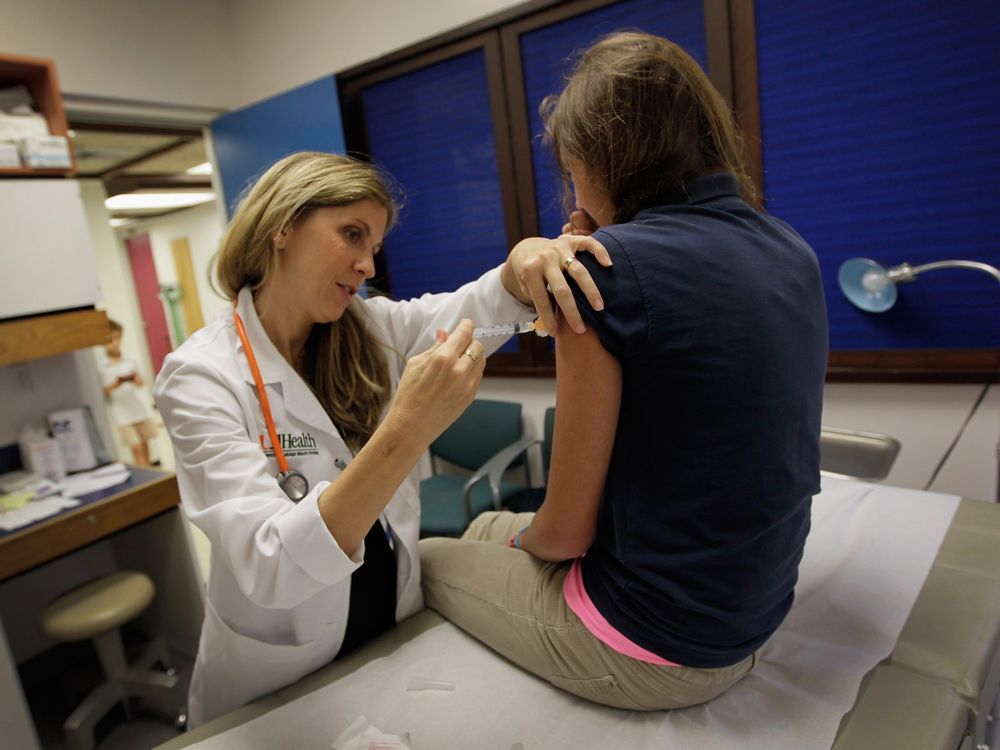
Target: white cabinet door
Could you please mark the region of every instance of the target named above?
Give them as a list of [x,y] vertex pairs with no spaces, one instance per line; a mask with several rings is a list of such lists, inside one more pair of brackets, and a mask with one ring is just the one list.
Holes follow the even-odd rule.
[[73,179],[0,179],[0,319],[90,306],[94,306],[99,296],[96,265],[78,182]]

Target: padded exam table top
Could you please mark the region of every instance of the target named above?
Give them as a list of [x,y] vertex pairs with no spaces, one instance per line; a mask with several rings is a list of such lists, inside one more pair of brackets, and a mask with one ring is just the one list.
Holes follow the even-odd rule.
[[[910,750],[964,750],[984,741],[987,717],[996,698],[1000,679],[1000,504],[961,499],[891,653],[863,675],[853,707],[842,717],[833,750],[863,750],[900,747]],[[159,750],[176,750],[194,745],[225,748],[224,735],[275,709],[304,704],[313,694],[340,680],[349,686],[352,675],[379,659],[392,660],[412,641],[432,636],[452,627],[430,610],[424,610],[353,654],[318,671],[296,683],[159,746]],[[468,747],[493,747],[495,743],[475,741],[475,726],[470,722]],[[335,735],[316,737],[316,746],[328,748]],[[373,724],[386,731],[399,731],[371,719]],[[840,488],[863,485],[841,481]],[[261,735],[262,748],[271,742]],[[929,494],[906,490],[916,496]],[[529,737],[523,746],[533,747]],[[425,750],[415,742],[413,750]]]

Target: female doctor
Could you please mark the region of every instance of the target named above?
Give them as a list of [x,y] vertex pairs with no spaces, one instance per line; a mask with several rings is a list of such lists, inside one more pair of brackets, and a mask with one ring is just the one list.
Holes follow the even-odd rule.
[[454,292],[402,302],[358,297],[359,286],[374,274],[374,258],[398,212],[384,176],[368,164],[337,155],[300,152],[273,165],[245,195],[224,238],[217,261],[217,278],[236,307],[193,335],[165,360],[154,394],[173,443],[183,510],[213,543],[205,616],[189,694],[189,724],[194,727],[300,678],[415,613],[423,606],[420,586],[418,461],[431,442],[472,402],[489,352],[473,336],[472,320],[481,325],[541,318],[549,331],[556,328],[547,286],[572,325],[584,329],[565,275],[572,276],[595,309],[604,305],[588,273],[572,260],[576,250],[590,250],[603,264],[610,262],[602,245],[587,236],[524,240],[513,249],[504,264]]

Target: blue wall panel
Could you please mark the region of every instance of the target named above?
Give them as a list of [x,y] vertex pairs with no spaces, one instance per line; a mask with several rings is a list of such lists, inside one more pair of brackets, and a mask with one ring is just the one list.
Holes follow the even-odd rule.
[[336,82],[331,75],[263,101],[221,116],[212,122],[212,137],[227,208],[230,217],[241,193],[260,173],[277,160],[291,153],[306,150],[344,153],[345,147]]
[[526,102],[529,114],[537,206],[541,236],[554,236],[560,233],[565,220],[561,197],[561,180],[549,150],[542,145],[543,128],[538,108],[545,96],[559,93],[572,62],[573,53],[585,49],[600,37],[612,32],[626,29],[639,30],[669,38],[694,56],[704,67],[707,61],[703,7],[702,0],[628,0],[603,7],[521,35],[521,50]]
[[1000,347],[1000,288],[989,276],[971,271],[934,271],[901,288],[897,306],[882,315],[860,312],[844,299],[835,282],[840,263],[854,256],[869,257],[890,266],[906,261],[913,265],[945,259],[969,259],[1000,265],[1000,55],[1000,3],[995,0],[941,0],[809,2],[798,0],[756,0],[758,59],[766,201],[769,212],[790,222],[813,245],[821,261],[830,316],[832,350],[966,348]]

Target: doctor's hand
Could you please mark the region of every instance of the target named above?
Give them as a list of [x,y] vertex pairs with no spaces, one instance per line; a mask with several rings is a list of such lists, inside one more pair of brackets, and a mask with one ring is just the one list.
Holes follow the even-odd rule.
[[426,351],[409,359],[402,375],[386,421],[394,424],[406,434],[419,436],[428,444],[437,438],[471,403],[482,379],[485,362],[482,344],[473,338],[473,325],[471,320],[463,319],[450,335],[439,329],[434,344]]
[[602,244],[588,235],[564,234],[554,239],[527,238],[515,245],[502,269],[501,278],[506,290],[523,302],[534,306],[546,330],[550,332],[557,332],[557,324],[552,301],[553,297],[571,329],[581,334],[585,328],[567,279],[567,275],[581,289],[593,309],[601,310],[605,307],[600,293],[586,268],[574,259],[578,251],[588,251],[605,267],[612,265],[609,254]]

